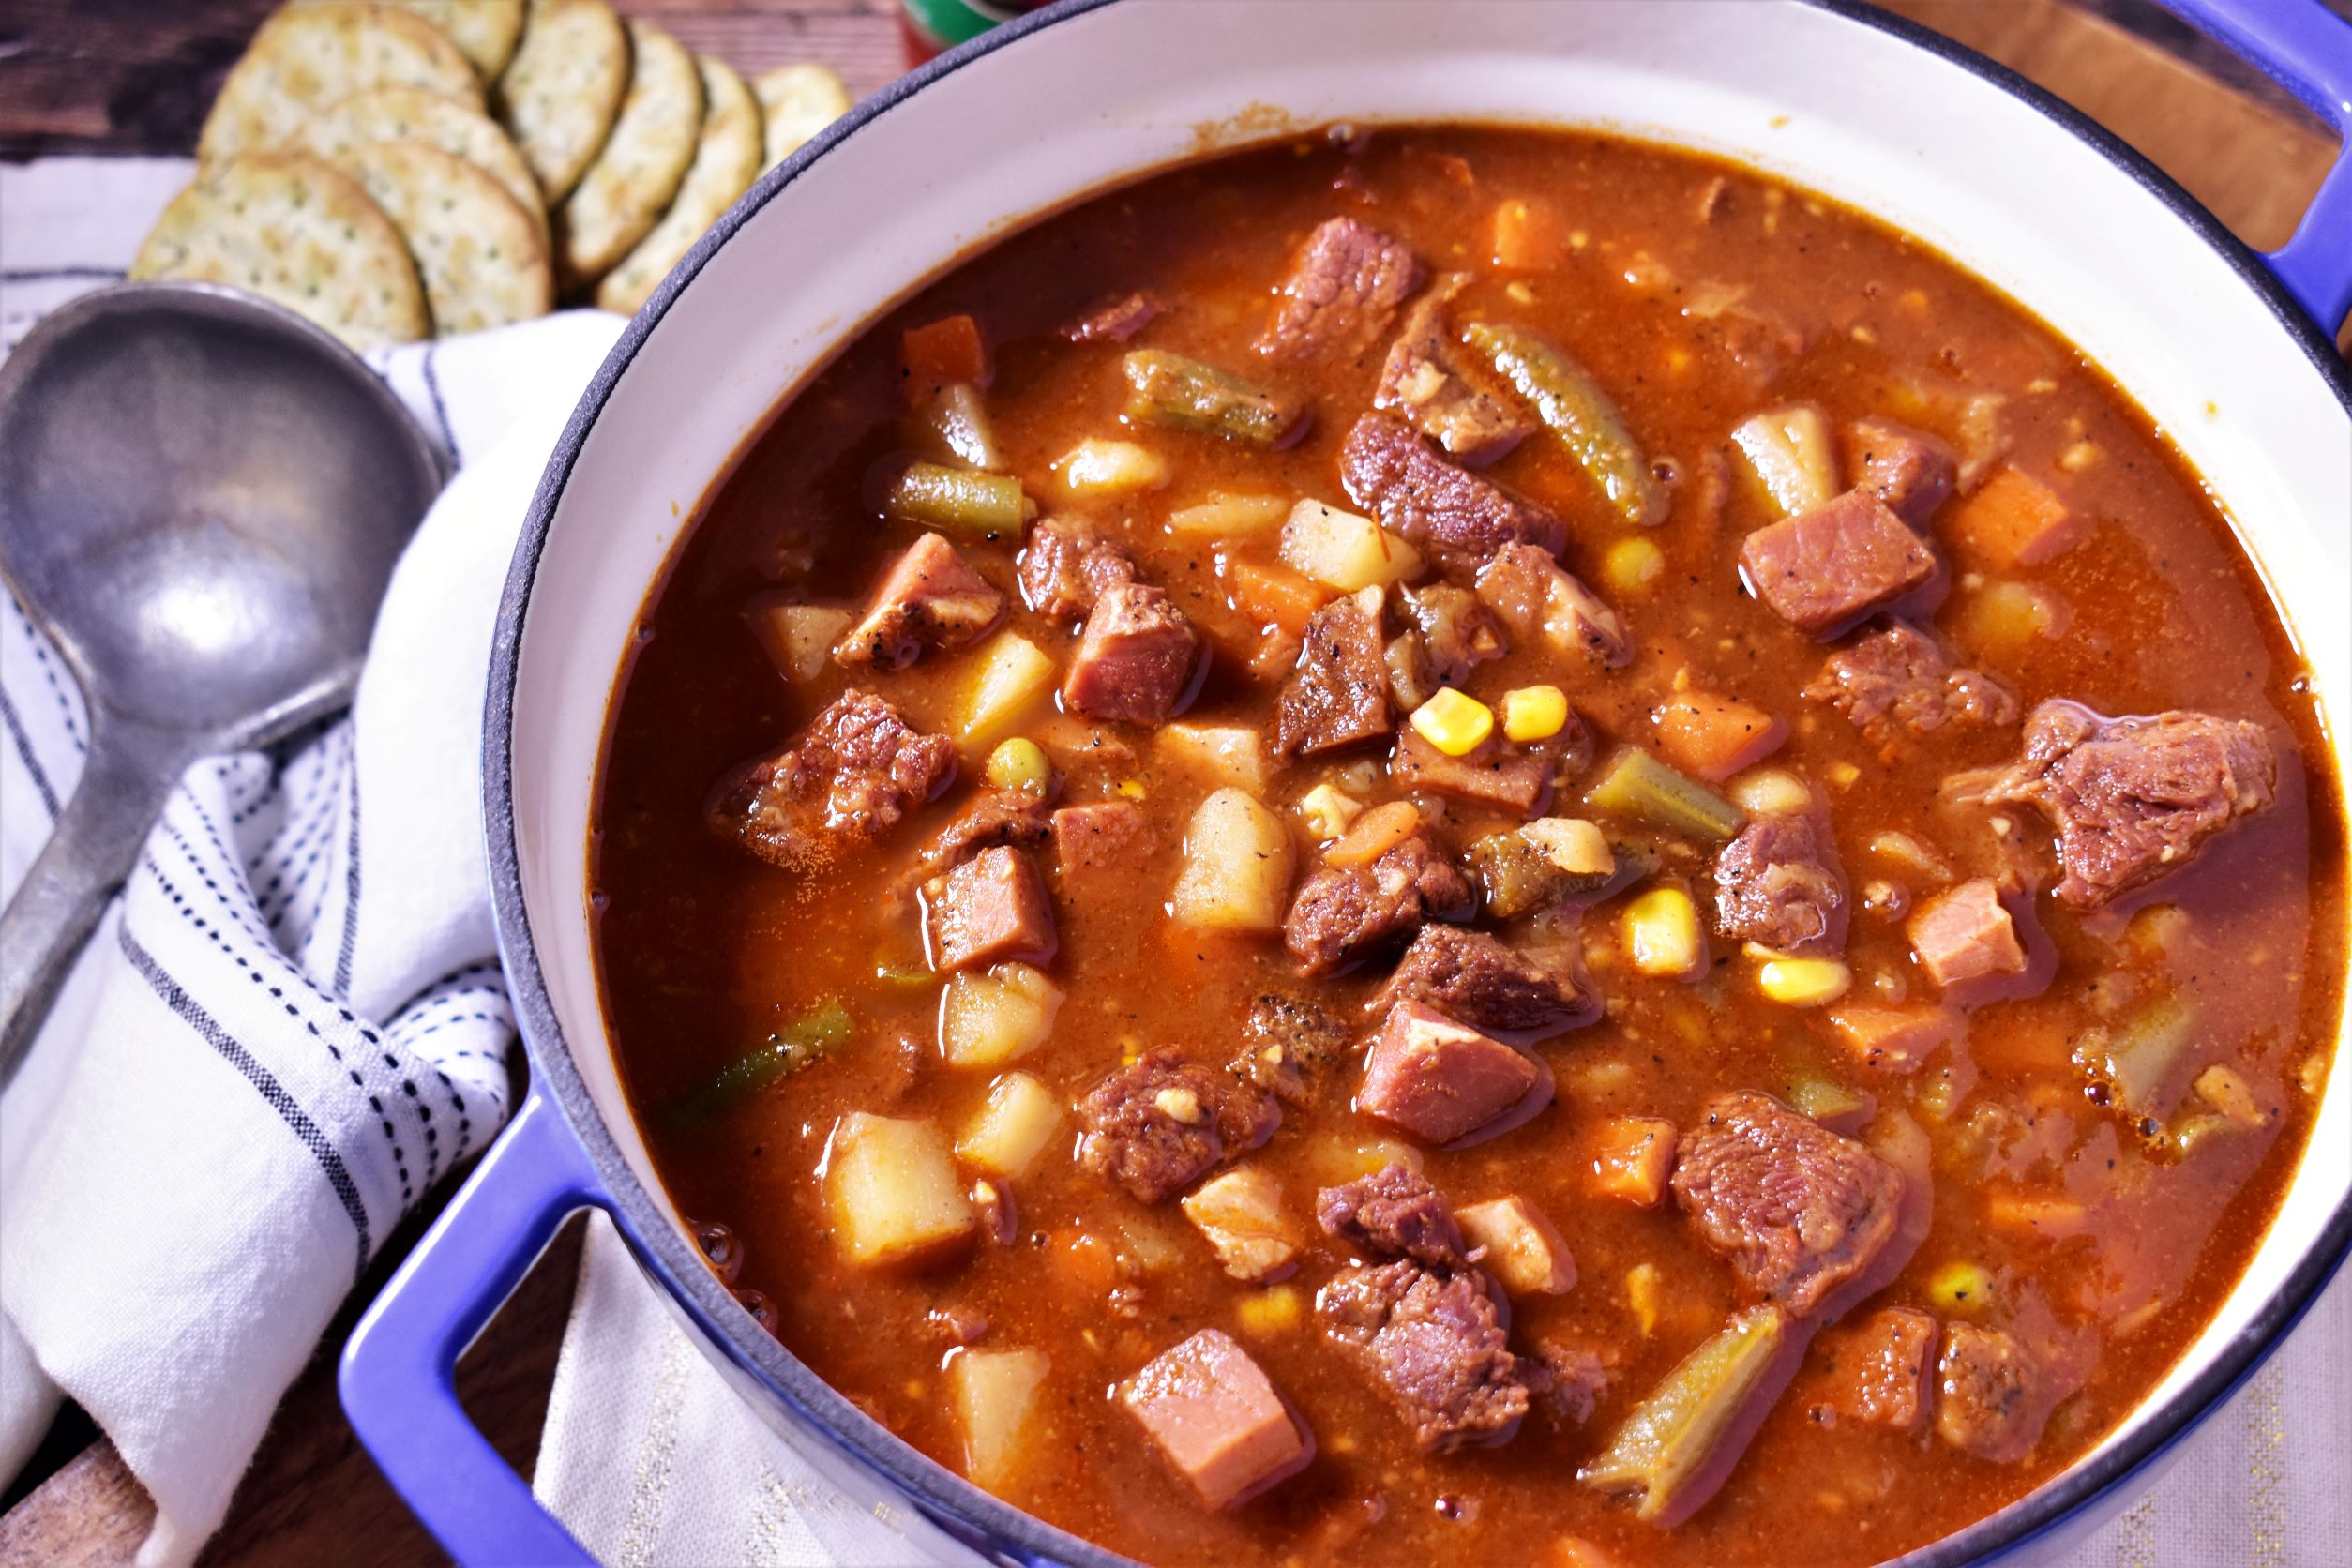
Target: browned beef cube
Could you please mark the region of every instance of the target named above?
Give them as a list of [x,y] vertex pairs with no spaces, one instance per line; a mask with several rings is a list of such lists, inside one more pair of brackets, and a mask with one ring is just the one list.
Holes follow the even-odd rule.
[[1390,764],[1390,776],[1401,789],[1436,791],[1476,804],[1513,812],[1530,819],[1541,815],[1550,797],[1557,762],[1549,747],[1525,747],[1505,742],[1499,734],[1460,758],[1446,755],[1408,724],[1399,728]]
[[1338,218],[1327,220],[1311,233],[1295,256],[1290,274],[1279,290],[1274,314],[1257,342],[1259,352],[1277,359],[1310,354],[1331,346],[1349,353],[1363,348],[1385,330],[1401,303],[1420,285],[1423,274],[1418,259],[1407,245],[1353,219]]
[[1278,696],[1274,747],[1284,757],[1313,754],[1385,736],[1390,723],[1379,588],[1326,602],[1309,617],[1297,667]]
[[1090,614],[1062,688],[1062,700],[1068,710],[1092,717],[1147,725],[1162,724],[1174,713],[1190,686],[1199,648],[1199,635],[1164,591],[1150,585],[1120,581],[1102,594]]
[[1358,1110],[1434,1144],[1447,1145],[1508,1129],[1542,1108],[1550,1099],[1553,1079],[1545,1064],[1510,1046],[1460,1024],[1419,1002],[1405,1001],[1391,1009],[1385,1026],[1371,1047],[1356,1102]]
[[836,646],[833,656],[841,664],[896,671],[912,663],[928,650],[948,651],[969,645],[994,626],[1003,611],[1003,596],[965,562],[951,543],[936,533],[925,533],[897,560],[884,577],[864,616]]
[[951,971],[983,967],[1010,958],[1040,964],[1050,960],[1057,947],[1055,923],[1044,879],[1030,857],[1018,850],[1001,846],[988,849],[951,869],[931,913],[939,970]]
[[1080,521],[1050,518],[1040,520],[1031,531],[1018,567],[1022,597],[1036,613],[1065,621],[1085,615],[1108,588],[1136,580],[1135,566],[1126,552]]
[[1957,470],[1957,456],[1950,445],[1937,438],[1889,420],[1867,418],[1852,423],[1847,431],[1848,468],[1857,474],[1856,488],[1872,492],[1907,523],[1920,527],[1952,494]]
[[1316,1202],[1317,1222],[1325,1232],[1367,1259],[1407,1258],[1433,1267],[1466,1268],[1470,1262],[1467,1245],[1443,1197],[1419,1174],[1393,1162],[1368,1176],[1319,1191]]
[[2022,972],[2028,962],[2009,910],[2003,905],[1995,883],[1988,879],[1974,879],[1943,891],[1916,910],[1906,927],[1918,962],[1937,986],[1947,988],[1991,976]]
[[[1460,686],[1478,664],[1505,656],[1510,646],[1496,613],[1470,590],[1440,582],[1402,591],[1402,608],[1412,627],[1407,634],[1416,686],[1415,706],[1440,686]],[[1392,679],[1395,675],[1392,655]]]
[[1729,938],[1790,952],[1812,950],[1836,955],[1844,950],[1848,922],[1848,895],[1833,839],[1817,811],[1791,815],[1757,814],[1718,853],[1713,869],[1718,929]]
[[1360,416],[1347,437],[1340,455],[1341,478],[1349,496],[1392,531],[1422,548],[1443,566],[1472,574],[1499,550],[1510,544],[1530,544],[1555,555],[1566,540],[1562,520],[1542,505],[1440,457],[1408,426],[1387,414],[1370,413]]
[[1938,1367],[1937,1433],[1948,1444],[1988,1463],[2016,1463],[2034,1450],[2055,1402],[2044,1372],[2030,1352],[2008,1333],[1959,1321],[1947,1326]]
[[1083,1127],[1078,1160],[1083,1169],[1117,1184],[1140,1202],[1157,1202],[1184,1188],[1224,1158],[1261,1145],[1280,1122],[1280,1107],[1273,1097],[1228,1074],[1182,1061],[1171,1053],[1155,1050],[1114,1073],[1080,1098],[1076,1108]]
[[1462,274],[1449,275],[1408,313],[1384,362],[1374,406],[1401,416],[1459,460],[1480,466],[1498,460],[1534,430],[1534,423],[1518,405],[1478,384],[1477,372],[1450,333],[1443,308],[1467,279]]
[[1731,1261],[1746,1300],[1777,1302],[1799,1319],[1812,1313],[1832,1291],[1868,1269],[1896,1233],[1906,1190],[1905,1176],[1861,1143],[1832,1132],[1765,1093],[1742,1090],[1719,1096],[1709,1105],[1703,1123],[1681,1139],[1670,1185],[1681,1207],[1694,1218],[1704,1244]]
[[922,857],[923,869],[933,874],[953,867],[984,850],[1000,845],[1030,850],[1042,847],[1051,838],[1053,816],[1048,793],[1030,791],[989,789],[973,797],[941,831]]
[[1549,1385],[1542,1394],[1545,1405],[1560,1422],[1578,1425],[1589,1420],[1598,1401],[1613,1380],[1614,1364],[1606,1354],[1590,1348],[1545,1340],[1536,1344],[1534,1359],[1549,1379]]
[[2061,903],[2092,910],[2190,863],[2215,835],[2272,804],[2276,758],[2260,726],[2189,711],[2111,718],[2071,701],[2041,703],[2028,717],[2022,758],[1985,796],[1990,802],[2029,804],[2055,828],[2063,875],[2055,891]]
[[1328,867],[1310,876],[1299,889],[1284,923],[1285,944],[1306,975],[1334,973],[1352,962],[1400,942],[1428,919],[1466,920],[1473,911],[1475,892],[1465,874],[1436,849],[1425,835],[1415,834],[1365,866]]
[[1408,1260],[1343,1270],[1317,1294],[1317,1317],[1331,1342],[1380,1383],[1425,1453],[1508,1440],[1530,1406],[1530,1383],[1542,1369],[1511,1353],[1490,1282],[1479,1272],[1440,1273]]
[[1740,558],[1745,581],[1772,610],[1806,635],[1826,638],[1928,582],[1937,569],[1936,558],[1925,543],[1872,492],[1858,490],[1847,491],[1821,507],[1755,530],[1741,544]]
[[716,825],[766,861],[790,869],[808,869],[830,857],[837,840],[877,840],[912,810],[945,787],[957,765],[953,742],[912,728],[887,701],[852,688],[817,716],[790,750],[742,769],[720,787],[712,810]]
[[1138,856],[1150,847],[1151,827],[1141,808],[1129,800],[1110,800],[1062,808],[1052,814],[1052,833],[1056,848],[1058,871],[1066,879],[1093,880],[1104,875],[1131,876]]
[[1102,341],[1124,342],[1160,313],[1160,308],[1140,293],[1132,293],[1123,298],[1109,303],[1063,328],[1063,337],[1073,342]]
[[1579,653],[1602,668],[1618,668],[1632,660],[1634,641],[1622,618],[1577,578],[1561,567],[1549,550],[1523,543],[1500,548],[1477,573],[1477,594],[1521,641],[1547,645],[1561,653]]
[[1891,620],[1832,656],[1802,695],[1836,708],[1882,751],[1891,748],[1903,732],[1914,737],[1929,734],[1951,722],[2003,727],[2017,719],[2016,700],[1999,682],[1971,668],[1954,668],[1937,641],[1905,622]]
[[1818,1350],[1828,1407],[1843,1419],[1914,1434],[1923,1425],[1929,1403],[1929,1379],[1936,1358],[1937,1325],[1934,1317],[1914,1308],[1889,1308],[1876,1311],[1857,1324],[1832,1336]]
[[1369,1007],[1376,1015],[1386,1014],[1398,1001],[1418,1000],[1450,1018],[1483,1031],[1544,1037],[1592,1021],[1600,1013],[1602,999],[1582,972],[1578,953],[1563,948],[1553,964],[1539,963],[1483,932],[1437,925],[1424,927]]
[[1136,1417],[1164,1457],[1210,1509],[1224,1509],[1253,1496],[1304,1467],[1314,1455],[1314,1440],[1255,1361],[1229,1335],[1211,1327],[1160,1354],[1118,1388],[1118,1399]]
[[1289,1102],[1304,1099],[1310,1080],[1340,1058],[1351,1043],[1347,1026],[1320,1006],[1300,998],[1271,993],[1259,996],[1250,1004],[1244,1025],[1244,1045],[1230,1066],[1236,1075]]

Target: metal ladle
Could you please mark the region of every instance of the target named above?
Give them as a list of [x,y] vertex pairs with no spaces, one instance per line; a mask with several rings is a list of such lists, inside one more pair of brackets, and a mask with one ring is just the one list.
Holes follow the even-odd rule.
[[442,481],[434,454],[384,383],[326,333],[275,305],[209,285],[141,282],[84,295],[46,317],[0,367],[0,571],[76,677],[89,711],[89,748],[78,787],[0,921],[0,1086],[13,1078],[71,964],[113,891],[126,880],[172,787],[199,758],[264,746],[350,701],[390,572]]

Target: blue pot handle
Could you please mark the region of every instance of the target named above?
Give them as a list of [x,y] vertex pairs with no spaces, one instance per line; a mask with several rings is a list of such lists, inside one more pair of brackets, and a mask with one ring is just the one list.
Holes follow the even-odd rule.
[[2255,65],[2331,125],[2340,142],[2339,155],[2288,243],[2266,258],[2272,274],[2330,339],[2352,309],[2352,24],[2332,14],[2319,0],[2161,0],[2168,8]]
[[594,1560],[549,1512],[473,1425],[457,1398],[453,1377],[457,1360],[517,1286],[568,1216],[586,1206],[610,1205],[560,1111],[535,1088],[506,1130],[361,1320],[345,1348],[339,1372],[340,1400],[356,1434],[395,1489],[445,1549],[467,1568],[521,1564],[593,1568]]

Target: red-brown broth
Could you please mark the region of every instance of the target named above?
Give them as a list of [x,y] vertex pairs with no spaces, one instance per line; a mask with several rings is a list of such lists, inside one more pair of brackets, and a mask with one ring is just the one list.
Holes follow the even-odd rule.
[[[1053,1358],[1033,1457],[1009,1500],[1117,1550],[1165,1563],[1546,1561],[1573,1536],[1627,1564],[1866,1563],[1950,1532],[2012,1500],[2088,1451],[2159,1381],[2247,1264],[2302,1150],[2339,1023],[2344,921],[2343,816],[2306,669],[2223,516],[2139,409],[2050,330],[1943,258],[1876,222],[1739,168],[1619,139],[1523,130],[1435,128],[1271,147],[1166,172],[1045,219],[959,264],[860,334],[782,409],[713,492],[654,596],[616,696],[594,833],[599,960],[623,1076],[667,1184],[685,1212],[733,1227],[789,1348],[896,1433],[953,1469],[962,1457],[945,1392],[941,1313],[986,1314],[992,1344],[1037,1346]],[[1427,1175],[1458,1203],[1515,1191],[1543,1206],[1568,1237],[1581,1279],[1566,1295],[1515,1304],[1514,1344],[1543,1335],[1609,1347],[1620,1365],[1591,1422],[1565,1427],[1534,1414],[1508,1446],[1423,1457],[1378,1391],[1319,1344],[1310,1313],[1288,1334],[1241,1327],[1231,1282],[1171,1204],[1146,1211],[1051,1153],[1018,1189],[1020,1241],[917,1274],[865,1274],[839,1256],[815,1174],[837,1119],[857,1109],[963,1123],[990,1078],[946,1070],[932,1047],[937,988],[879,985],[876,955],[919,950],[909,900],[881,897],[977,780],[977,755],[944,797],[882,842],[807,877],[768,867],[709,828],[713,784],[745,759],[775,752],[846,685],[865,685],[942,731],[971,656],[932,657],[901,673],[788,682],[746,626],[744,608],[765,595],[854,600],[914,531],[875,514],[871,472],[911,447],[897,357],[900,329],[962,311],[980,321],[994,355],[988,406],[1013,471],[1053,511],[1052,462],[1088,435],[1142,440],[1172,465],[1167,488],[1096,515],[1199,624],[1217,656],[1190,717],[1266,721],[1274,691],[1241,668],[1258,634],[1231,606],[1214,560],[1159,531],[1160,518],[1217,490],[1344,501],[1334,454],[1377,377],[1381,349],[1279,371],[1317,410],[1306,439],[1274,455],[1122,424],[1121,345],[1065,342],[1062,325],[1133,290],[1173,306],[1136,341],[1240,368],[1299,237],[1335,213],[1362,217],[1472,279],[1457,309],[1528,324],[1576,354],[1617,400],[1646,450],[1692,471],[1757,409],[1809,400],[1843,423],[1886,415],[1957,440],[1968,397],[2000,394],[2012,463],[2052,479],[2100,524],[2087,543],[2042,567],[2001,574],[2062,599],[2072,624],[2022,648],[1977,645],[1982,582],[1958,562],[1938,629],[2030,704],[2064,696],[2113,714],[2190,707],[2262,723],[2279,756],[2278,801],[2148,896],[2189,917],[2168,950],[2134,944],[2122,913],[2076,918],[2040,899],[2058,973],[2041,996],[1978,1008],[1967,1050],[1911,1078],[1863,1081],[1815,1015],[1759,1002],[1730,942],[1704,986],[1635,977],[1609,952],[1623,895],[1591,911],[1584,927],[1610,1016],[1545,1045],[1560,1102],[1526,1126],[1471,1150],[1428,1153]],[[1991,1266],[2002,1304],[1988,1319],[2074,1331],[2088,1365],[2028,1461],[1988,1466],[1937,1441],[1816,1420],[1802,1370],[1717,1497],[1670,1532],[1572,1482],[1641,1395],[1732,1309],[1732,1277],[1673,1210],[1634,1211],[1586,1192],[1591,1126],[1614,1113],[1693,1121],[1722,1089],[1784,1090],[1798,1071],[1823,1071],[1913,1111],[1937,1146],[1934,1228],[1881,1304],[1924,1304],[1931,1272],[1959,1259]],[[1741,591],[1732,553],[1767,514],[1737,483],[1711,521],[1686,499],[1652,532],[1669,570],[1645,596],[1611,595],[1641,643],[1630,667],[1606,674],[1530,651],[1475,671],[1472,694],[1554,680],[1605,741],[1643,741],[1678,669],[1791,723],[1776,762],[1826,781],[1854,886],[1886,871],[1867,841],[1887,827],[1921,835],[1967,868],[1991,852],[1935,802],[1947,776],[2013,756],[2017,730],[1949,729],[1884,764],[1850,724],[1798,695],[1823,654]],[[1055,979],[1068,994],[1051,1040],[1019,1065],[1073,1096],[1141,1046],[1225,1062],[1252,996],[1304,988],[1352,1014],[1379,975],[1303,984],[1277,942],[1198,938],[1165,915],[1182,822],[1207,787],[1153,754],[1148,733],[1108,726],[1097,747],[1048,744],[1074,801],[1130,784],[1170,817],[1119,902],[1060,905]],[[1321,1444],[1308,1470],[1227,1515],[1205,1514],[1106,1391],[1203,1325],[1234,1333],[1296,1404]],[[2235,1063],[2271,1119],[2176,1163],[2153,1157],[2085,1095],[2069,1044],[2099,1017],[2085,988],[2100,973],[2195,992],[2210,1060]],[[730,1062],[827,997],[847,1003],[853,1042],[726,1114],[683,1122],[672,1112]],[[1567,565],[1600,584],[1604,546],[1625,535],[1561,451],[1539,435],[1492,471],[1568,518]],[[1304,1214],[1338,1143],[1366,1133],[1334,1086],[1255,1153]],[[1483,253],[1489,213],[1506,196],[1547,203],[1581,236],[1546,273],[1500,274]],[[1723,281],[1810,340],[1791,354],[1682,313],[1695,287]],[[2085,1201],[2088,1233],[2053,1241],[1996,1229],[1985,1200],[1998,1190]],[[1860,977],[1909,972],[1902,924],[1857,912],[1848,957]],[[1011,625],[1059,655],[1068,636],[1018,608],[1011,540],[966,551],[1014,600]],[[1637,1329],[1625,1276],[1647,1261],[1666,1286],[1653,1331]],[[1941,1122],[1918,1108],[1951,1071],[1972,1079]],[[1279,812],[1328,770],[1309,762],[1276,776]],[[1495,819],[1456,808],[1440,836],[1456,849]],[[1313,1253],[1294,1285],[1310,1297],[1333,1259]],[[2088,440],[2099,460],[2062,472],[2059,454]],[[1113,1255],[1174,1255],[1136,1277]]]

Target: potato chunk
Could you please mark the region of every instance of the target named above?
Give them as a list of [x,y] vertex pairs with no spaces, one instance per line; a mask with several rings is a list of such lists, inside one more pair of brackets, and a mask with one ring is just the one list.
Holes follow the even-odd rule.
[[868,1267],[912,1262],[942,1253],[970,1237],[975,1221],[953,1166],[945,1138],[927,1119],[893,1119],[854,1111],[837,1125],[825,1157],[825,1185],[837,1234],[852,1263]]
[[1289,831],[1279,818],[1245,791],[1229,786],[1214,792],[1196,809],[1184,835],[1182,867],[1173,894],[1174,915],[1180,921],[1198,927],[1244,932],[1271,932],[1280,929],[1293,868],[1293,852]]
[[825,669],[831,649],[856,618],[847,609],[802,604],[769,604],[746,611],[752,629],[781,672],[795,682],[810,682]]
[[1300,1252],[1294,1230],[1282,1209],[1280,1184],[1263,1168],[1252,1166],[1228,1170],[1180,1200],[1184,1213],[1209,1241],[1228,1274],[1238,1279],[1259,1282],[1289,1269]]
[[940,1042],[942,1058],[953,1067],[982,1069],[999,1067],[1027,1055],[1049,1036],[1064,993],[1040,971],[1025,963],[1006,961],[980,973],[966,972],[953,976],[946,988],[940,1017]]
[[1475,1245],[1487,1248],[1484,1265],[1513,1295],[1564,1293],[1575,1286],[1576,1276],[1573,1257],[1558,1230],[1540,1210],[1516,1194],[1471,1205],[1455,1211],[1455,1218],[1465,1236]]
[[1370,519],[1309,500],[1299,501],[1282,529],[1279,554],[1284,563],[1305,576],[1347,594],[1412,577],[1421,567],[1421,554],[1404,538],[1385,531]]
[[1025,1072],[1005,1073],[991,1085],[988,1097],[957,1143],[956,1153],[967,1162],[985,1170],[1015,1180],[1024,1175],[1061,1126],[1065,1112],[1060,1099],[1038,1079]]
[[1259,731],[1249,727],[1175,721],[1165,726],[1154,735],[1153,751],[1205,783],[1219,787],[1229,786],[1259,795],[1265,790],[1267,770],[1263,741]]
[[1056,672],[1053,661],[1033,643],[1013,632],[1003,632],[992,639],[978,653],[979,665],[962,706],[957,727],[966,744],[982,745],[999,738],[1030,711],[1053,686]]
[[946,1373],[962,1436],[966,1474],[976,1485],[1000,1491],[1016,1477],[1031,1454],[1028,1438],[1049,1364],[1047,1354],[1032,1349],[964,1349],[955,1353]]

